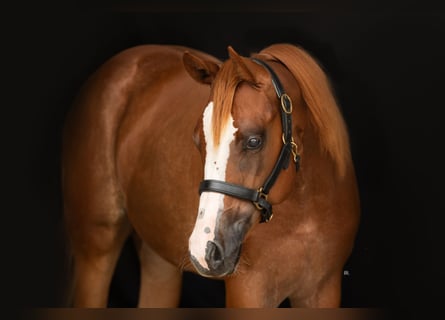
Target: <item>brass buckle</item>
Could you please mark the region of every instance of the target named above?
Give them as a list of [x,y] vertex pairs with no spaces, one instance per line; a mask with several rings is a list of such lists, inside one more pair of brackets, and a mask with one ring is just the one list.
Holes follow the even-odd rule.
[[[286,114],[291,114],[293,108],[291,98],[285,93],[283,94],[282,94],[280,98],[281,102],[281,106],[283,110]],[[289,104],[289,108],[288,109],[286,108],[285,99],[288,100]]]
[[[263,191],[263,187],[261,187],[257,189],[257,191],[259,194],[259,198],[262,198],[266,200],[267,202],[268,194],[264,193]],[[253,202],[253,203],[257,209],[261,211],[263,209],[265,209],[256,201]]]

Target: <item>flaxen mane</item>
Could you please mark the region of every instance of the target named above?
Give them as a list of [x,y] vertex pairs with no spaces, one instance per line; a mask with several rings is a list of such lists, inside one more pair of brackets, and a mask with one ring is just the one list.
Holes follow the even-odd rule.
[[232,109],[233,101],[236,89],[239,83],[244,80],[239,75],[235,63],[231,60],[227,60],[227,62],[222,65],[214,82],[213,94],[214,110],[214,115],[212,120],[214,140],[215,145],[219,145],[220,135],[226,124]]
[[[349,141],[346,126],[332,91],[328,78],[317,62],[306,51],[293,45],[287,44],[275,44],[262,50],[258,55],[265,55],[280,62],[287,67],[299,84],[303,98],[309,110],[309,118],[319,137],[321,146],[330,156],[335,161],[339,175],[343,177],[350,159]],[[218,144],[220,134],[231,112],[235,92],[238,84],[244,80],[238,73],[235,63],[231,60],[227,60],[222,66],[215,80],[213,98],[215,107],[213,121],[213,125],[215,144]]]
[[268,55],[279,61],[288,68],[298,82],[302,93],[303,98],[309,110],[309,118],[318,134],[322,148],[330,155],[335,162],[340,176],[344,175],[351,156],[350,154],[348,134],[345,123],[333,94],[328,78],[317,62],[304,50],[293,45],[287,44],[275,44],[264,49],[259,53]]

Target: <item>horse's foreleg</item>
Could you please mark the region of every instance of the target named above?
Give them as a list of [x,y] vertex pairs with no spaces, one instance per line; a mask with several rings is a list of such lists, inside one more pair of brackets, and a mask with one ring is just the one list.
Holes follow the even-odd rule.
[[96,225],[90,226],[75,238],[76,244],[73,249],[74,268],[73,299],[73,307],[107,307],[108,293],[113,273],[123,245],[130,231],[129,225]]
[[162,258],[147,245],[142,242],[139,252],[141,267],[141,274],[139,300],[138,307],[154,307],[171,308],[176,307],[179,305],[182,281],[182,273],[179,268],[171,264]]
[[313,293],[303,298],[300,293],[296,292],[289,297],[290,303],[292,307],[322,308],[336,308],[340,307],[341,297],[341,274],[335,274],[330,277],[314,288]]
[[274,290],[267,289],[264,276],[258,277],[243,277],[229,278],[225,281],[226,293],[226,308],[270,308],[277,307],[285,297],[279,297]]

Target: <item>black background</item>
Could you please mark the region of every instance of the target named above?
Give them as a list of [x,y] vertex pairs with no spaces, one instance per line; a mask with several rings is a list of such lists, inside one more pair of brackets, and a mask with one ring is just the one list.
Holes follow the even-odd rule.
[[[346,267],[350,275],[344,277],[342,307],[398,307],[403,308],[440,306],[444,277],[443,262],[444,224],[443,149],[444,65],[445,16],[443,9],[429,3],[410,1],[399,4],[373,2],[367,5],[321,5],[308,1],[290,4],[277,1],[257,1],[232,4],[225,2],[206,3],[171,1],[110,1],[102,3],[25,4],[16,1],[14,9],[4,11],[3,42],[2,46],[4,95],[2,123],[3,138],[4,188],[2,235],[5,251],[3,264],[8,304],[36,307],[62,306],[65,268],[59,168],[61,131],[66,112],[83,81],[106,60],[123,49],[145,43],[181,44],[202,50],[225,60],[229,44],[246,56],[278,41],[301,45],[320,61],[331,79],[349,129],[352,152],[356,167],[362,202],[362,220],[354,251]],[[120,259],[112,285],[109,305],[116,307],[135,306],[137,298],[138,269],[134,252],[129,244]],[[181,307],[223,306],[223,284],[186,274]]]

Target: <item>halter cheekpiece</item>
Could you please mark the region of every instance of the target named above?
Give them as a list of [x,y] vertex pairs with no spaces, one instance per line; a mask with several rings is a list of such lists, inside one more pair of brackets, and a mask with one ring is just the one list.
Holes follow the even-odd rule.
[[253,58],[252,60],[266,69],[269,73],[271,77],[273,85],[281,106],[280,110],[282,126],[282,138],[283,144],[277,161],[272,171],[262,186],[256,190],[219,180],[204,180],[200,183],[199,194],[205,191],[208,191],[220,193],[241,199],[251,201],[254,205],[261,213],[261,223],[269,221],[273,217],[272,206],[267,200],[269,192],[278,177],[281,170],[288,168],[290,160],[290,156],[292,153],[297,171],[299,168],[300,157],[297,151],[297,146],[294,141],[292,135],[292,102],[289,96],[286,94],[278,77],[272,68],[263,61]]

